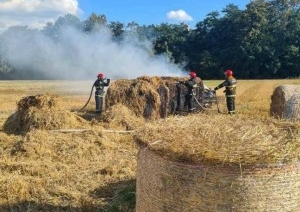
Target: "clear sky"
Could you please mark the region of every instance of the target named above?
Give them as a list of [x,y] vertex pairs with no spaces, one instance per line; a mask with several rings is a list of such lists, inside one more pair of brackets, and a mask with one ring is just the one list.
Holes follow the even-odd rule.
[[83,11],[82,17],[86,18],[92,12],[99,14],[105,14],[109,22],[110,21],[119,21],[123,23],[127,23],[134,21],[140,24],[159,24],[163,22],[172,23],[181,22],[183,21],[189,23],[192,27],[198,22],[204,19],[207,14],[213,11],[217,11],[221,12],[225,6],[231,3],[238,6],[241,9],[245,9],[245,5],[251,1],[249,0],[179,0],[151,0],[147,1],[137,0],[128,0],[124,1],[110,0],[103,1],[87,0],[79,0],[79,4]]
[[192,27],[198,22],[204,19],[207,14],[213,11],[217,11],[221,12],[226,5],[231,4],[237,5],[241,9],[245,9],[245,5],[249,3],[252,0],[166,0],[149,0],[147,1],[139,0],[58,0],[0,0],[0,31],[12,25],[25,25],[33,27],[41,27],[48,22],[54,22],[58,17],[68,13],[78,16],[81,20],[85,20],[93,12],[99,15],[103,14],[106,15],[108,22],[117,21],[126,24],[133,21],[141,25],[145,24],[145,25],[165,23],[175,23],[184,22],[188,24]]

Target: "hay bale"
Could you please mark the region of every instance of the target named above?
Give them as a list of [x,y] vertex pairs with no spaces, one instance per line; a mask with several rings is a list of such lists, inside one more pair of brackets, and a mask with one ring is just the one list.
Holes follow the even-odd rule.
[[299,211],[300,203],[300,164],[299,160],[300,152],[299,144],[300,140],[299,123],[283,123],[272,120],[261,121],[247,117],[218,117],[211,115],[200,114],[195,116],[169,118],[163,121],[146,124],[145,128],[138,131],[135,135],[135,140],[139,147],[137,173],[136,196],[136,212],[146,211],[151,212],[168,211],[172,212],[191,211],[205,212],[210,211],[235,212],[256,211],[287,211],[294,212]]
[[295,94],[291,96],[291,97],[287,102],[286,107],[285,109],[283,118],[293,120],[300,120],[300,94]]
[[298,85],[281,85],[277,87],[276,87],[271,97],[270,114],[272,116],[279,118],[284,118],[285,114],[285,112],[287,109],[287,103],[294,94],[300,93],[300,86]]
[[17,111],[9,117],[4,124],[4,130],[8,133],[22,133],[27,132],[33,129],[48,130],[52,130],[64,128],[72,128],[81,127],[86,124],[85,120],[75,114],[68,111],[61,107],[61,101],[59,96],[55,95],[43,94],[38,95],[24,97],[19,101],[17,103]]
[[[186,92],[186,87],[177,83],[178,81],[183,80],[187,80],[187,78],[171,77],[152,77],[145,76],[135,79],[120,79],[113,82],[111,84],[107,91],[105,98],[105,108],[108,108],[114,105],[119,103],[129,108],[138,116],[141,116],[148,119],[157,118],[164,118],[170,115],[170,114],[174,114],[175,110],[179,111],[183,111],[185,107],[184,100],[184,95]],[[198,78],[199,89],[197,88],[197,98],[201,103],[203,96],[203,84],[200,78]],[[202,108],[197,107],[198,111]]]

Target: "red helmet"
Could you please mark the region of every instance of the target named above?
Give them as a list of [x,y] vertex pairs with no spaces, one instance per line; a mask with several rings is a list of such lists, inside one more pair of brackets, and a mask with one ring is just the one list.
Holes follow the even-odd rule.
[[224,72],[224,76],[225,75],[228,77],[233,75],[233,72],[231,70],[227,70]]
[[196,78],[196,72],[195,71],[191,71],[189,74],[191,78]]
[[100,73],[96,76],[99,78],[103,78],[105,76],[101,73]]

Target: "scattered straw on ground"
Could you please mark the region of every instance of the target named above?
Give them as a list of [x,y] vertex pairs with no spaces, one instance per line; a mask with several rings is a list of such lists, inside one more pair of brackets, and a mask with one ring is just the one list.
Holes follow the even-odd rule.
[[[106,134],[96,130],[91,131],[72,133],[64,133],[48,131],[36,130],[28,132],[25,136],[17,135],[10,135],[0,132],[0,168],[1,172],[0,181],[0,211],[6,211],[99,211],[115,211],[109,208],[109,203],[118,200],[128,185],[134,185],[134,181],[136,166],[136,149],[130,135],[124,135],[109,133]],[[126,208],[124,204],[124,211],[132,211]]]

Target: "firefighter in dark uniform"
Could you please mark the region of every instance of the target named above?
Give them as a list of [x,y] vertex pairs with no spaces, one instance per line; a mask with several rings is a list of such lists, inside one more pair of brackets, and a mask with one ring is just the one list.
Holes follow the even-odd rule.
[[104,88],[105,86],[109,86],[110,82],[110,79],[105,79],[103,74],[101,73],[100,72],[97,76],[97,80],[94,82],[94,86],[96,90],[95,93],[96,112],[97,113],[101,114],[103,106],[103,102],[104,92],[105,94]]
[[226,70],[224,73],[225,77],[226,77],[225,81],[221,83],[221,84],[214,88],[214,92],[215,91],[223,87],[225,87],[225,92],[228,114],[235,114],[235,106],[236,88],[237,81],[233,76],[233,72],[230,70]]
[[185,97],[185,104],[187,104],[189,113],[190,112],[193,112],[196,108],[195,109],[195,105],[196,89],[198,86],[196,79],[196,72],[192,71],[189,73],[190,79],[186,81],[180,81],[180,83],[185,85],[187,88],[187,93]]

